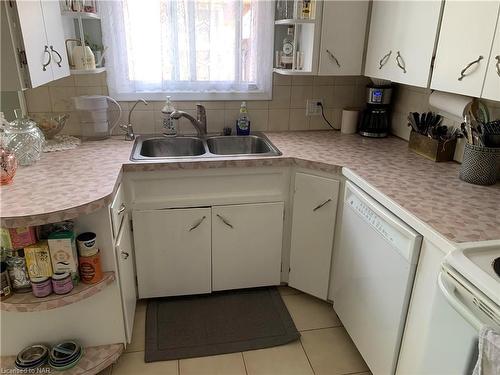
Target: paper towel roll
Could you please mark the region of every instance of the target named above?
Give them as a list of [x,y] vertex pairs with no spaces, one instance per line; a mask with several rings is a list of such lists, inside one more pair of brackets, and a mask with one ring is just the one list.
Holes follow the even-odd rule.
[[473,98],[465,96],[454,94],[439,92],[434,90],[429,97],[429,104],[434,111],[443,116],[458,122],[462,122],[464,112],[468,105],[472,102]]
[[348,134],[353,134],[357,132],[357,127],[359,114],[360,110],[351,108],[345,108],[342,112],[341,129],[341,133]]

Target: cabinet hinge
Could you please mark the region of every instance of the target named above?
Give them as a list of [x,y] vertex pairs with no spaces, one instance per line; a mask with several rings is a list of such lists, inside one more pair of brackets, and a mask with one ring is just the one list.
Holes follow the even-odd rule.
[[280,267],[280,272],[283,272],[283,265],[281,262]]
[[434,68],[435,60],[436,57],[434,55],[431,60],[431,66],[430,64],[431,70]]
[[27,61],[26,52],[23,50],[18,50],[19,58],[19,62],[22,68],[23,65],[27,65]]
[[133,222],[134,221],[130,220],[130,229],[132,233],[133,231]]
[[285,221],[285,209],[283,209],[283,221]]

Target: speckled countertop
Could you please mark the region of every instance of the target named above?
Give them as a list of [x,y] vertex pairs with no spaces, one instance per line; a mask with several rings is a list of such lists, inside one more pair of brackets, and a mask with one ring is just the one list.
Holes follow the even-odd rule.
[[140,171],[254,166],[279,166],[296,165],[323,171],[339,171],[342,166],[348,168],[401,207],[428,224],[443,236],[454,242],[464,242],[500,239],[500,183],[487,187],[471,185],[458,179],[459,164],[455,163],[436,163],[425,159],[409,151],[407,143],[397,138],[375,139],[364,138],[357,135],[341,135],[337,132],[327,131],[307,132],[265,133],[284,155],[279,157],[232,160],[222,159],[210,160],[133,163],[129,159],[133,143],[116,139],[85,143],[75,150],[45,154],[39,162],[33,166],[19,169],[13,185],[0,187],[1,225],[6,226],[33,225],[76,217],[80,214],[92,212],[110,203],[123,171]]

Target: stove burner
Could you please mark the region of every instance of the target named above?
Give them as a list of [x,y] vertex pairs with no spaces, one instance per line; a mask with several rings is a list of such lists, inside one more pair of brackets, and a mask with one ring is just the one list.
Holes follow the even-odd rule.
[[492,265],[494,270],[498,277],[499,276],[500,278],[500,257],[498,257],[493,261]]

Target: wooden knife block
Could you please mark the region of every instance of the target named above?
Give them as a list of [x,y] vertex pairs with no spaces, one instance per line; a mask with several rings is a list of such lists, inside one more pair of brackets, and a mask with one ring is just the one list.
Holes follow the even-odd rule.
[[409,149],[418,154],[436,162],[451,161],[453,160],[456,144],[456,139],[446,142],[439,140],[433,139],[427,136],[422,135],[411,130],[409,141]]

